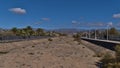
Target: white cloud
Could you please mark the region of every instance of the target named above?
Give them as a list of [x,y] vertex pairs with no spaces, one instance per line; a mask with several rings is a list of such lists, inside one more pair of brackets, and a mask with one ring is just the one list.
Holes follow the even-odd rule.
[[36,22],[35,25],[39,25],[43,23],[41,22]]
[[40,18],[44,21],[50,21],[50,18]]
[[112,26],[113,24],[114,23],[110,22],[109,21],[108,26]]
[[101,22],[96,22],[94,23],[88,23],[84,24],[87,26],[96,27],[102,27],[113,26],[113,22],[107,22],[109,23]]
[[14,13],[21,14],[25,14],[26,12],[26,10],[21,8],[12,8],[8,10]]
[[120,18],[120,13],[116,14],[113,14],[113,18]]
[[74,20],[73,19],[72,24],[77,24],[78,22]]

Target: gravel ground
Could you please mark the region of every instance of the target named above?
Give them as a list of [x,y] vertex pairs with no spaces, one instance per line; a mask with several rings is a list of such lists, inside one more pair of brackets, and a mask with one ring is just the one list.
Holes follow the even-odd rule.
[[91,50],[82,44],[78,44],[77,42],[73,41],[73,38],[71,37],[57,37],[52,39],[54,40],[52,41],[48,41],[48,39],[33,40],[27,41],[16,42],[8,43],[1,43],[0,46],[0,68],[99,68],[96,66],[96,62],[98,62],[99,58],[97,57],[93,57],[95,54],[93,50]]

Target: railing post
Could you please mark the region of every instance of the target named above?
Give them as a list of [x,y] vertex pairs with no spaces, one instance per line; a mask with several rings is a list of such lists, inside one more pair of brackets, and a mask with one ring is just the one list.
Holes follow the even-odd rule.
[[91,38],[90,33],[90,29],[89,32],[89,38]]
[[96,34],[96,28],[95,31],[95,39],[97,39]]
[[107,41],[109,37],[109,26],[107,26]]

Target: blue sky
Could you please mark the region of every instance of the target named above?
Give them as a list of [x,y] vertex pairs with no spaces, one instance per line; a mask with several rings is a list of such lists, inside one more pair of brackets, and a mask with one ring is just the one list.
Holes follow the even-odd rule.
[[[99,26],[101,22],[101,24],[106,24],[110,22],[112,22],[113,25],[119,24],[120,22],[120,0],[0,0],[0,28],[10,28],[15,27],[22,28],[26,26],[31,26],[34,28],[41,28],[50,29],[67,28],[89,28],[89,27],[85,25],[89,23],[89,25],[95,23]],[[80,25],[82,24],[83,26]]]

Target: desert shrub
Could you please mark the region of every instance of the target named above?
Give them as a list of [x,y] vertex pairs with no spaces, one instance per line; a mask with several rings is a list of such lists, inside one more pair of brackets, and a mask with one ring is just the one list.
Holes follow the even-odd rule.
[[120,62],[119,64],[117,63],[107,63],[109,64],[105,64],[102,68],[120,68]]
[[34,53],[27,53],[30,55],[34,55]]
[[35,46],[32,46],[33,49]]
[[75,34],[74,36],[73,34],[74,41],[81,42],[81,35],[79,34]]
[[102,64],[102,68],[112,68],[114,66],[115,62],[115,58],[113,58],[108,52],[106,55],[105,54],[101,60]]
[[7,54],[9,52],[5,51],[7,52],[2,52],[1,50],[0,54]]
[[103,57],[105,55],[102,53],[98,53],[94,55],[92,56],[94,57]]
[[102,68],[120,68],[120,45],[117,45],[115,48],[115,53],[116,51],[115,57],[113,57],[109,54],[107,53],[101,60],[102,64]]
[[51,38],[49,38],[48,41],[53,41],[53,39]]
[[59,36],[67,36],[67,34],[61,33],[59,33]]
[[118,45],[115,47],[116,55],[116,62],[120,62],[120,45]]
[[107,63],[113,63],[114,62],[114,58],[108,53],[104,55],[101,61],[103,61],[101,62],[106,64]]

